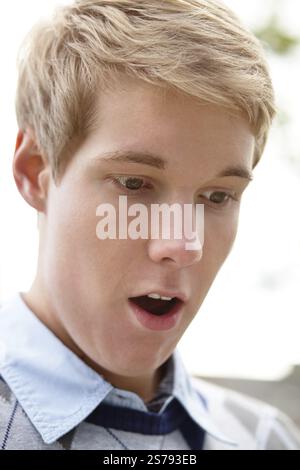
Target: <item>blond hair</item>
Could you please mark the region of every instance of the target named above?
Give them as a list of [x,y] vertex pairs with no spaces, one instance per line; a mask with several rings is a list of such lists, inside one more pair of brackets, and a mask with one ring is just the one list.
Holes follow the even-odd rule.
[[21,48],[19,59],[19,76],[16,100],[17,121],[20,129],[33,128],[38,144],[49,160],[55,177],[70,151],[72,142],[82,139],[87,135],[95,117],[96,94],[111,88],[119,71],[162,88],[173,89],[194,97],[204,102],[223,106],[231,110],[246,113],[256,138],[255,162],[261,157],[275,110],[273,89],[262,46],[252,33],[244,27],[227,6],[216,0],[77,0],[73,4],[58,8],[50,22],[40,23],[32,30]]

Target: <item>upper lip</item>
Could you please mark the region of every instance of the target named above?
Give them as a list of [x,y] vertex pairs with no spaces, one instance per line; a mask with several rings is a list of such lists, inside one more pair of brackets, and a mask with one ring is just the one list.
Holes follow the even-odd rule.
[[182,291],[179,291],[171,289],[164,289],[160,288],[156,288],[150,289],[146,292],[140,293],[130,297],[131,298],[143,296],[147,296],[147,295],[155,293],[160,295],[161,297],[165,297],[176,298],[183,302],[187,302],[188,298],[187,294]]

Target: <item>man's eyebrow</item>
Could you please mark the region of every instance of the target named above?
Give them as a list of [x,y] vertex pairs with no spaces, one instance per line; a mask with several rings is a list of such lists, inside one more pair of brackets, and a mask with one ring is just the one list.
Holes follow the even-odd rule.
[[252,181],[253,179],[253,173],[246,168],[242,166],[233,166],[225,168],[221,173],[220,173],[216,176],[219,177],[231,177],[233,176],[238,177]]
[[159,169],[165,169],[168,163],[164,159],[159,156],[147,152],[125,151],[114,151],[112,152],[107,152],[103,154],[99,157],[101,160],[120,163],[124,162],[125,163],[135,163],[147,165]]
[[[98,160],[120,163],[134,163],[146,165],[159,169],[166,169],[168,164],[166,160],[159,156],[148,152],[139,152],[133,151],[127,150],[129,151],[117,151],[107,152],[100,155],[97,159]],[[216,177],[218,178],[225,177],[231,177],[233,176],[242,178],[251,181],[253,180],[253,173],[243,166],[238,165],[236,166],[230,166],[221,171]]]

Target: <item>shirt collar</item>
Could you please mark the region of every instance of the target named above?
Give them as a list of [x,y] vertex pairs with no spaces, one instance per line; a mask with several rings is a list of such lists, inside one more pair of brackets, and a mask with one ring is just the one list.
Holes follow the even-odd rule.
[[[6,302],[0,310],[0,373],[13,392],[31,421],[43,439],[45,443],[49,444],[54,442],[83,421],[112,391],[117,391],[125,396],[138,399],[144,404],[141,398],[132,392],[115,388],[100,375],[88,366],[59,340],[37,317],[29,308],[18,293]],[[201,397],[193,386],[190,378],[181,360],[178,350],[175,350],[169,360],[168,371],[168,379],[163,383],[171,385],[171,394],[160,413],[175,396],[197,424],[212,436],[226,444],[235,446],[236,442],[224,435],[217,427],[213,421],[205,402],[205,397]]]

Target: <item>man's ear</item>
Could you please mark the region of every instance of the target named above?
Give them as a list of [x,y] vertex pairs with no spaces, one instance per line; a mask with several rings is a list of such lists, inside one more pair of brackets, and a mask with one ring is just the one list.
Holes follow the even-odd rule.
[[37,210],[39,212],[46,212],[47,195],[49,182],[51,173],[51,169],[49,164],[39,149],[33,132],[29,128],[25,131],[19,130],[16,142],[16,147],[13,162],[13,173],[15,181],[19,191],[27,203]]

